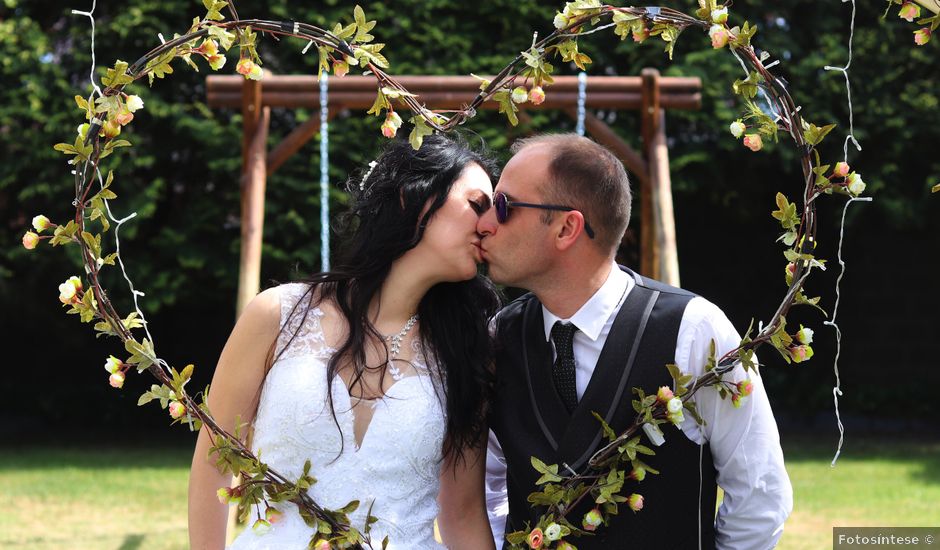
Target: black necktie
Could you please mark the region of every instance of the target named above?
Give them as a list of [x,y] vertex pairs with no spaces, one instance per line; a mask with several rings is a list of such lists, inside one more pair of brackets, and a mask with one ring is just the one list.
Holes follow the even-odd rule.
[[564,323],[557,320],[551,331],[551,337],[555,346],[556,358],[552,373],[555,388],[569,412],[573,412],[577,405],[577,394],[575,374],[575,360],[572,346],[574,333],[578,330],[576,326],[570,323]]

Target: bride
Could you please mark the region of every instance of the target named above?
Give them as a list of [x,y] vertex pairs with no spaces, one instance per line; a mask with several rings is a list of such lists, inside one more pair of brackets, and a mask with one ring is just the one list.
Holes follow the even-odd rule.
[[[318,504],[333,510],[359,499],[360,507],[349,516],[353,526],[362,531],[368,510],[378,518],[369,536],[377,549],[387,534],[390,548],[439,548],[432,528],[436,517],[444,543],[451,548],[493,548],[484,501],[485,405],[492,386],[487,322],[499,304],[492,284],[476,272],[481,258],[476,219],[491,206],[491,162],[450,137],[427,136],[417,152],[405,140],[393,141],[362,178],[349,186],[354,198],[350,218],[351,235],[338,268],[301,283],[283,284],[260,293],[243,311],[221,355],[207,402],[220,426],[232,432],[237,418],[253,425],[252,446],[262,461],[289,478],[297,479],[309,458],[316,482],[308,492]],[[219,474],[209,453],[211,435],[203,428],[196,444],[189,486],[190,543],[193,549],[220,549],[224,546],[228,508],[217,499],[217,490],[230,485],[232,476]],[[232,544],[231,549],[306,548],[314,532],[303,521],[293,503],[277,503],[277,520],[265,534],[247,528]],[[251,523],[266,512],[255,510]]]

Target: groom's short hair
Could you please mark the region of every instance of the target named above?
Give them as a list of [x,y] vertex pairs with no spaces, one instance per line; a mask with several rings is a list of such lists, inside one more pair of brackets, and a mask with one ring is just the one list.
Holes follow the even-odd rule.
[[[632,200],[628,176],[620,160],[608,149],[588,138],[572,133],[559,134],[544,134],[518,140],[510,147],[513,154],[531,146],[542,145],[549,147],[551,156],[549,167],[550,180],[542,186],[542,200],[548,203],[566,205],[581,211],[595,232],[594,240],[598,247],[615,253],[629,224]],[[554,213],[546,210],[543,215],[544,223],[550,223]]]

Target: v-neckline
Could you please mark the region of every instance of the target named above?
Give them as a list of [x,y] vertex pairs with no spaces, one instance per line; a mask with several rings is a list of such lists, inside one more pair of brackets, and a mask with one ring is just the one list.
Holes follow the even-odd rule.
[[361,440],[357,440],[356,433],[356,425],[357,415],[352,403],[353,397],[350,393],[345,381],[342,377],[337,375],[334,379],[333,384],[339,383],[341,387],[341,392],[346,398],[346,408],[344,412],[349,414],[350,422],[352,426],[352,440],[355,449],[354,453],[359,454],[363,447],[370,432],[380,405],[388,398],[392,390],[401,383],[412,378],[431,378],[426,374],[420,374],[416,373],[402,378],[393,382],[385,391],[383,395],[374,399],[362,400],[360,401],[371,401],[373,410],[371,415],[363,430]]

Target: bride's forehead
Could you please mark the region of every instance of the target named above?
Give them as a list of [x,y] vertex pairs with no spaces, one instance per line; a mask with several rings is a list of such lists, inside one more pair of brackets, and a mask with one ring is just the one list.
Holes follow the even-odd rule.
[[466,166],[452,186],[451,194],[458,194],[465,195],[477,192],[481,192],[488,195],[492,193],[493,186],[489,176],[477,163],[471,163]]

